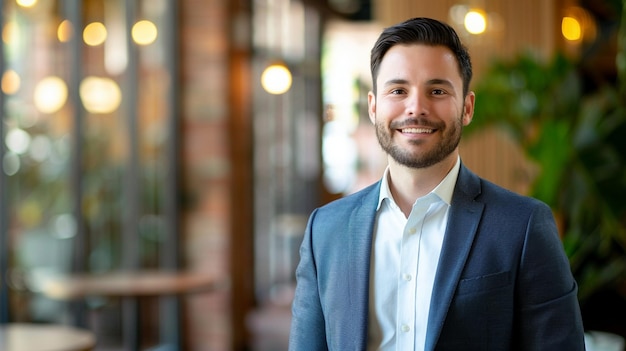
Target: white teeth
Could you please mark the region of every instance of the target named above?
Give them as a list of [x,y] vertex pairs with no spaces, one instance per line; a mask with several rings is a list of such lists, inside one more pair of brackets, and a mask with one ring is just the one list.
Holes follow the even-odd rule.
[[421,133],[432,133],[433,131],[432,129],[420,128],[406,128],[401,130],[403,134],[404,133],[416,133],[414,134]]

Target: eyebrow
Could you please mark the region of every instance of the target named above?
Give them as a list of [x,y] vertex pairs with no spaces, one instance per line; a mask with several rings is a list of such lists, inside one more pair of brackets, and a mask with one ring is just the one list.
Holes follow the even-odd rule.
[[399,79],[392,79],[387,81],[382,85],[384,86],[399,85],[408,84],[408,80],[404,79],[401,79],[397,78]]
[[431,79],[427,81],[427,85],[444,85],[449,87],[454,88],[454,86],[451,81],[444,79],[440,79],[434,78],[436,79]]
[[[450,81],[446,79],[434,78],[434,79],[427,80],[426,85],[442,85],[447,86],[453,88],[454,86],[451,81]],[[408,80],[399,78],[397,79],[392,79],[387,81],[382,85],[385,86],[398,85],[409,84]]]

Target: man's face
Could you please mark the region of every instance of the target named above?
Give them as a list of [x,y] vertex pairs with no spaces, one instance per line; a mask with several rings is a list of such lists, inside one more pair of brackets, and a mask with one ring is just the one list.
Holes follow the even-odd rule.
[[430,46],[418,44],[397,45],[388,50],[381,62],[377,78],[377,92],[368,94],[369,115],[376,128],[377,137],[384,151],[397,163],[412,168],[422,168],[431,166],[449,157],[456,159],[457,151],[463,127],[470,123],[473,115],[474,99],[473,91],[463,97],[463,84],[456,59],[450,50],[443,46]]

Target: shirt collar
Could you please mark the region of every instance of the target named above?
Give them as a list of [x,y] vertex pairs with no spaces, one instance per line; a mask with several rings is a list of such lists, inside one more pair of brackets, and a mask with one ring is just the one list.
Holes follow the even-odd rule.
[[[460,157],[457,157],[457,160],[454,166],[444,178],[431,192],[443,201],[449,206],[451,203],[454,190],[460,169]],[[379,198],[377,209],[379,209],[384,199],[388,199],[393,203],[395,203],[389,187],[388,176],[389,178],[389,166],[386,167],[381,183]]]

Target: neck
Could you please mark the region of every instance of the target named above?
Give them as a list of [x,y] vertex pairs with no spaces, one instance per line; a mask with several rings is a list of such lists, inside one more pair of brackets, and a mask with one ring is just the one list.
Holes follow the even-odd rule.
[[439,163],[425,168],[412,168],[399,164],[390,158],[389,161],[389,177],[388,181],[391,192],[397,204],[405,215],[408,217],[414,204],[417,199],[430,193],[446,176],[455,165],[458,157],[458,153],[454,152]]

